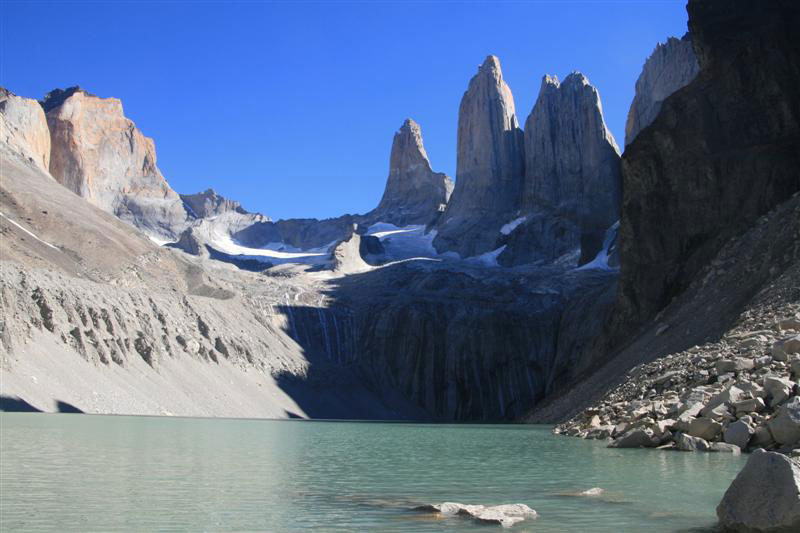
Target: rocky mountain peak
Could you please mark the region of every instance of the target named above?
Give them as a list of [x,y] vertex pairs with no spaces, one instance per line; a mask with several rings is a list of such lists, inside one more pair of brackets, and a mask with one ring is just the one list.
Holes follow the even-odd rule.
[[459,110],[457,152],[457,177],[454,191],[443,218],[435,244],[440,251],[453,250],[465,256],[489,251],[494,244],[500,227],[506,223],[509,215],[518,209],[521,189],[524,160],[523,149],[523,136],[516,116],[513,95],[504,80],[498,58],[490,55],[479,68],[477,73],[471,80],[462,98]]
[[699,71],[699,65],[694,50],[691,35],[687,33],[680,39],[671,36],[665,43],[659,43],[644,64],[642,72],[637,80],[635,96],[628,113],[626,125],[625,147],[635,139],[639,132],[650,124],[658,114],[665,99],[679,89],[689,84],[696,76]]
[[524,209],[562,218],[575,228],[554,250],[559,254],[580,245],[583,257],[589,259],[599,250],[605,232],[619,216],[620,178],[620,162],[619,149],[604,120],[599,93],[581,72],[572,72],[560,84],[557,77],[547,75],[543,77],[538,98],[525,124],[525,175],[523,195]]
[[41,105],[45,109],[52,142],[49,169],[52,176],[63,185],[96,206],[138,227],[153,237],[170,240],[176,238],[185,225],[186,213],[180,198],[170,187],[156,165],[156,152],[153,140],[144,136],[132,121],[125,117],[121,101],[115,98],[100,98],[77,87],[64,90],[57,89],[48,93]]
[[65,100],[72,96],[73,94],[80,93],[91,97],[95,97],[95,95],[85,90],[78,86],[74,86],[64,89],[56,88],[46,94],[44,98],[39,102],[46,113],[51,110],[63,104]]
[[205,218],[215,216],[223,213],[232,211],[242,214],[250,214],[236,201],[230,200],[216,193],[217,192],[210,188],[205,191],[193,194],[181,194],[180,196],[190,215],[196,218]]
[[367,217],[401,226],[412,224],[428,224],[434,222],[448,200],[453,188],[452,180],[444,174],[432,170],[423,142],[420,125],[408,117],[394,136],[391,150],[389,174],[383,196],[377,208]]
[[430,163],[423,144],[421,129],[419,125],[411,118],[407,118],[399,130],[395,133],[392,146],[390,160],[390,172],[394,170],[401,171],[409,169],[419,165],[427,166],[430,170]]
[[21,97],[4,88],[0,87],[0,142],[12,152],[20,155],[46,173],[49,166],[51,139],[44,112],[35,100]]

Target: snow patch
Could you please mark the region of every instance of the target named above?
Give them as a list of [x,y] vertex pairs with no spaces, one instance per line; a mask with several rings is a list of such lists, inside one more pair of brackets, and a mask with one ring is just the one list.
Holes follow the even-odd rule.
[[54,245],[40,238],[35,234],[22,226],[11,218],[7,217],[4,213],[0,212],[0,216],[4,218],[9,222],[33,238],[38,241],[53,249],[61,251],[60,249]]
[[527,216],[522,216],[502,226],[499,232],[504,235],[508,235],[512,232],[521,224],[527,220]]
[[170,243],[175,242],[168,240],[159,238],[152,235],[147,234],[147,237],[153,242],[159,246],[163,246]]
[[613,271],[619,268],[609,266],[609,253],[611,248],[615,243],[620,224],[617,220],[606,232],[602,248],[593,260],[577,268],[576,270],[591,270],[589,269],[600,270]]

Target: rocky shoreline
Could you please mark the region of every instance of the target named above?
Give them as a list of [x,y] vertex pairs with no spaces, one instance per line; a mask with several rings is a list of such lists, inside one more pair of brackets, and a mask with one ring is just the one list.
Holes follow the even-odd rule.
[[633,368],[622,383],[589,408],[554,428],[555,434],[592,439],[607,439],[610,447],[675,449],[685,451],[729,452],[736,453],[765,449],[800,456],[800,399],[797,395],[800,376],[800,305],[790,304],[767,315],[745,314],[739,324],[719,341],[691,348]]

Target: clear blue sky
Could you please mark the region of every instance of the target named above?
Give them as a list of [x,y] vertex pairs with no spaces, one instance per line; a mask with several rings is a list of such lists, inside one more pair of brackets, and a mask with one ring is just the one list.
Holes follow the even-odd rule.
[[100,96],[121,98],[127,115],[156,142],[159,166],[170,184],[181,193],[211,188],[273,218],[327,217],[368,211],[379,201],[388,171],[388,158],[393,133],[407,116],[419,121],[434,170],[455,174],[457,106],[470,78],[487,54],[497,54],[514,96],[521,125],[534,104],[543,73],[563,76],[580,69],[600,91],[607,121],[619,145],[623,144],[625,118],[642,64],[658,42],[686,32],[685,1],[374,2],[194,2],[182,1],[98,2],[3,2],[0,18],[0,83],[17,94],[39,98],[51,88],[79,85]]

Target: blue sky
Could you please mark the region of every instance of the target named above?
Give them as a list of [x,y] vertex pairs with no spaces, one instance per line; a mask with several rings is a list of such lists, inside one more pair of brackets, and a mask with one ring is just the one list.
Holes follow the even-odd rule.
[[574,69],[583,72],[600,91],[606,119],[619,145],[623,144],[625,118],[643,62],[658,42],[686,32],[685,1],[353,2],[191,2],[187,1],[91,2],[4,2],[0,19],[0,83],[17,94],[39,98],[52,88],[79,85],[100,96],[121,98],[127,115],[156,142],[159,168],[178,192],[195,192],[209,187],[273,218],[328,217],[368,211],[378,203],[386,180],[392,135],[406,117],[413,117],[422,127],[426,148],[435,170],[454,175],[458,105],[467,83],[487,54],[497,54],[515,99],[520,124],[525,124],[545,72],[563,77]]

